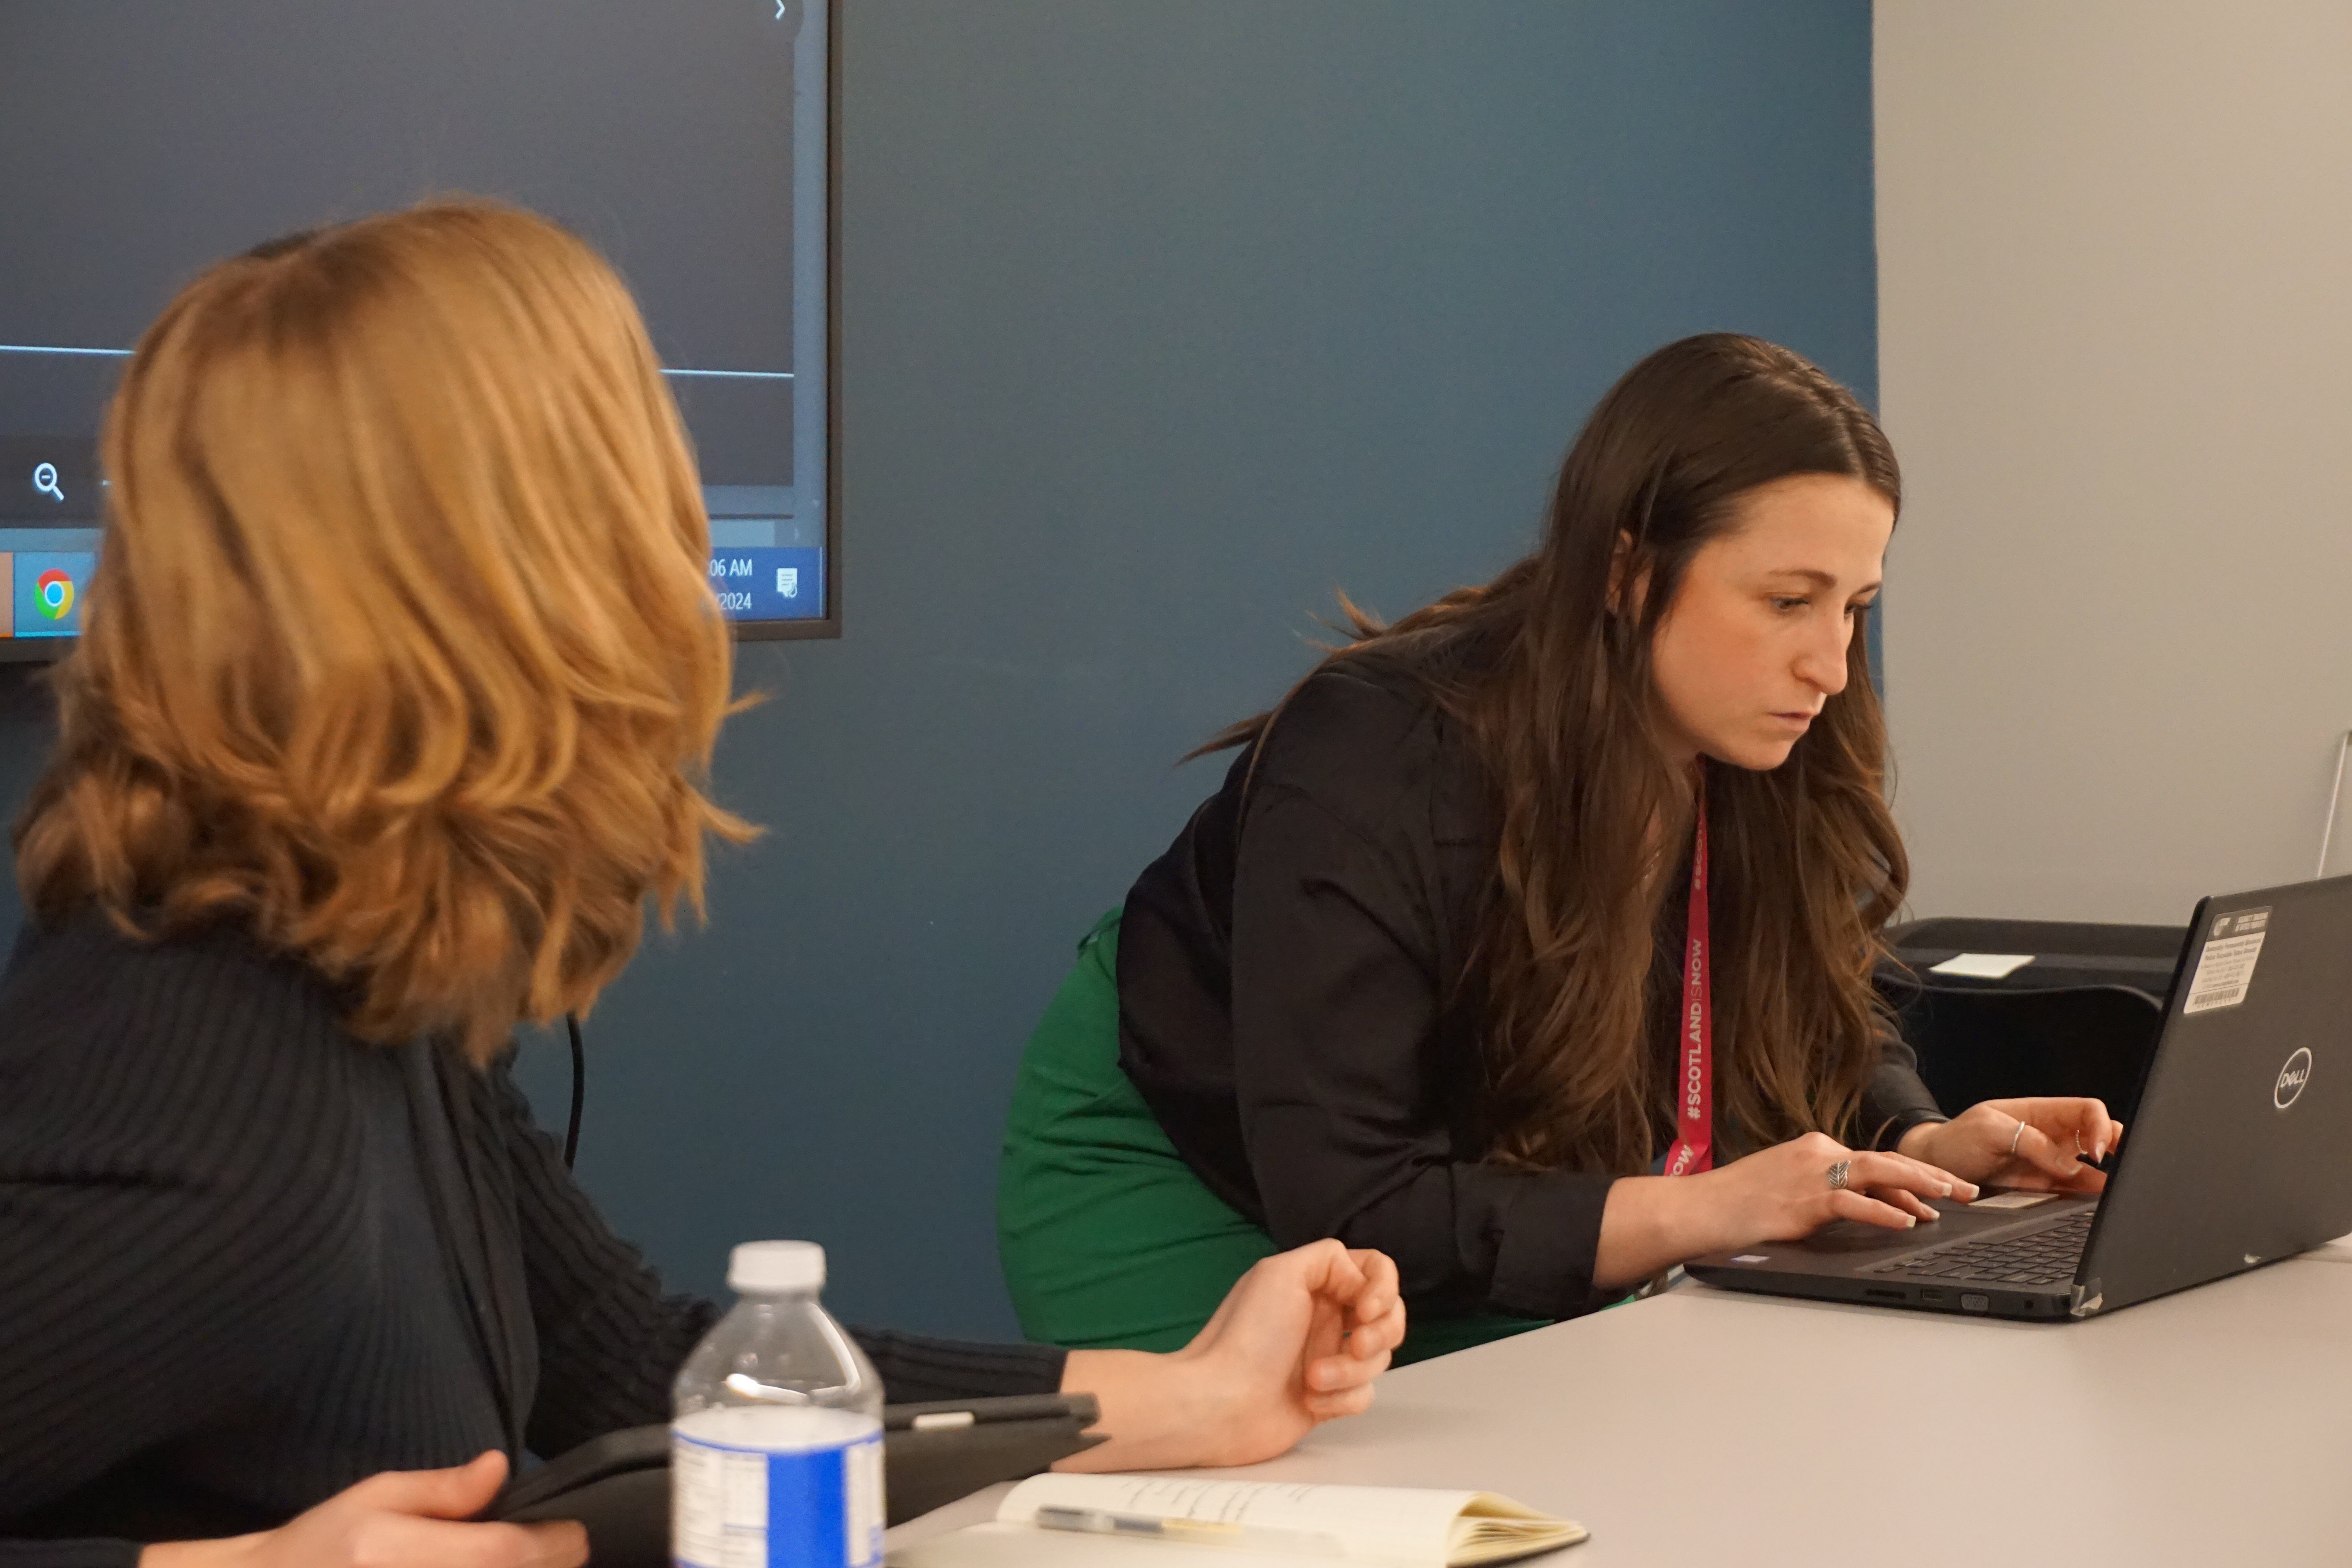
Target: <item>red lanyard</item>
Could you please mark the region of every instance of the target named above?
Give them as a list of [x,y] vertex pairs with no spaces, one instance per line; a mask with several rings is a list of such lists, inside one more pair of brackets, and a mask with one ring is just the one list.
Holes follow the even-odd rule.
[[1708,852],[1706,818],[1702,779],[1697,794],[1696,826],[1690,891],[1677,1080],[1677,1136],[1667,1152],[1663,1173],[1673,1176],[1712,1169],[1711,993],[1708,962],[1707,870]]

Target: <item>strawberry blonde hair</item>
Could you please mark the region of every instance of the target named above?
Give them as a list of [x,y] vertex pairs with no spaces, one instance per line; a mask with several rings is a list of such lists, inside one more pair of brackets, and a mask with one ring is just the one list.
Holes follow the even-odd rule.
[[106,420],[107,521],[79,647],[55,671],[61,741],[14,833],[26,904],[52,923],[89,904],[142,939],[231,919],[341,984],[354,1033],[378,1042],[443,1035],[486,1060],[519,1023],[584,1010],[634,952],[649,897],[667,925],[681,898],[701,914],[707,832],[740,841],[752,831],[705,795],[708,762],[730,699],[730,644],[707,582],[708,527],[690,450],[634,301],[610,268],[580,238],[519,210],[472,203],[434,205],[283,240],[215,266],[180,293],[139,342]]

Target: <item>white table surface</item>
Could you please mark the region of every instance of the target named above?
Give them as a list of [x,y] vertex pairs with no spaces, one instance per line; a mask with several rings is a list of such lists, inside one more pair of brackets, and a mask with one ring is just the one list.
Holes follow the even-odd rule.
[[[1368,1415],[1322,1427],[1289,1456],[1228,1474],[1238,1478],[1489,1489],[1585,1523],[1593,1539],[1538,1561],[1570,1568],[1670,1563],[2123,1564],[2352,1563],[2352,1237],[2315,1253],[2081,1323],[2025,1324],[1741,1295],[1696,1285],[1391,1373]],[[893,1552],[992,1514],[1001,1487],[892,1531]]]

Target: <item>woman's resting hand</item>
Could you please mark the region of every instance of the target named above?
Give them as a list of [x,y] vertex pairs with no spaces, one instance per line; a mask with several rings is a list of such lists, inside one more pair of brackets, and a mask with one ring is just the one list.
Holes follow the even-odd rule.
[[[1595,1281],[1605,1289],[1625,1289],[1676,1263],[1707,1253],[1801,1237],[1841,1218],[1901,1230],[1937,1217],[1927,1198],[1973,1200],[1979,1190],[1972,1183],[1909,1154],[1851,1150],[1825,1134],[1812,1131],[1692,1176],[1622,1178],[1610,1187],[1596,1261]],[[1842,1161],[1848,1168],[1845,1186],[1832,1186],[1830,1173]]]
[[2102,1191],[2106,1175],[2081,1161],[2102,1159],[2120,1142],[2124,1129],[2099,1100],[2084,1098],[2027,1098],[1982,1101],[1950,1121],[1916,1126],[1901,1140],[1901,1152],[1972,1180],[2006,1187],[2084,1192]]
[[1062,1469],[1103,1470],[1246,1464],[1280,1455],[1322,1421],[1361,1412],[1372,1403],[1373,1384],[1404,1335],[1405,1315],[1394,1264],[1385,1255],[1326,1240],[1264,1259],[1238,1280],[1209,1322],[1184,1350],[1163,1355],[1127,1351],[1076,1351],[1070,1353],[1062,1386],[1096,1394],[1109,1441],[1057,1465]]
[[575,1568],[588,1560],[586,1533],[575,1521],[519,1524],[466,1522],[491,1501],[508,1474],[505,1456],[491,1450],[461,1468],[431,1471],[385,1472],[359,1482],[274,1531],[231,1539],[151,1544],[141,1553],[140,1568]]

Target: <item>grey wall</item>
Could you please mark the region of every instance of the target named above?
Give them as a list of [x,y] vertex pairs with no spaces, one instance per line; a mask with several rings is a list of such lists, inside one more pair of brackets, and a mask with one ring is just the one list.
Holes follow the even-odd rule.
[[[1150,7],[1121,0],[851,0],[844,29],[844,639],[743,649],[742,682],[774,698],[731,725],[719,763],[719,794],[772,830],[751,851],[721,857],[708,931],[650,947],[591,1020],[592,1085],[582,1170],[609,1215],[681,1283],[713,1289],[726,1245],[751,1235],[808,1235],[833,1249],[836,1302],[855,1313],[949,1332],[1010,1332],[991,1234],[994,1150],[1017,1051],[1084,930],[1176,829],[1215,775],[1172,763],[1206,731],[1275,698],[1310,662],[1310,619],[1341,585],[1387,613],[1496,570],[1529,542],[1551,468],[1590,402],[1640,353],[1686,331],[1732,326],[1784,340],[1875,396],[1869,16],[1865,5],[1234,0]],[[534,1043],[529,1075],[551,1109],[561,1106],[561,1053]]]
[[[2352,720],[2352,552],[2345,500],[2352,482],[2352,11],[2336,0],[2080,0],[2060,6],[2032,0],[1881,0],[1877,37],[1877,132],[1885,416],[1907,474],[1906,514],[1890,555],[1886,651],[1902,820],[1914,855],[1917,913],[2184,922],[2198,897],[2312,876],[2340,737]],[[2338,823],[2330,869],[2352,871],[2352,833]]]

